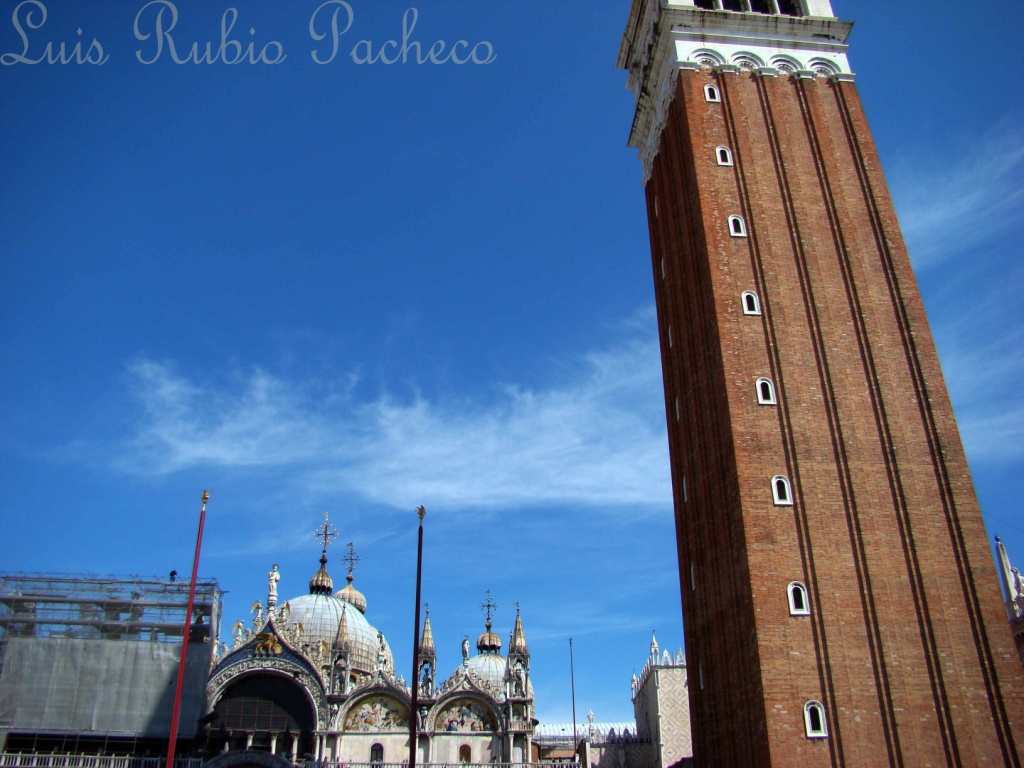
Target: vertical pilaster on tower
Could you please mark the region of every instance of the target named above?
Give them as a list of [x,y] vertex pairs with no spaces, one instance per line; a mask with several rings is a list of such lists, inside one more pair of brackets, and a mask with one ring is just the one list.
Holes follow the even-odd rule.
[[687,654],[695,680],[689,688],[696,762],[711,765],[1020,765],[1019,745],[1024,737],[1024,678],[1008,629],[987,539],[926,318],[846,55],[850,23],[835,18],[826,0],[634,0],[618,58],[637,103],[629,139],[643,163],[660,331]]

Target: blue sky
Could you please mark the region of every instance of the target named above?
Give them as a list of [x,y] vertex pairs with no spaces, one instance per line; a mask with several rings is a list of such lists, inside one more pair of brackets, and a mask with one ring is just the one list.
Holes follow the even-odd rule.
[[[574,637],[577,708],[602,720],[631,720],[629,677],[644,661],[652,628],[668,648],[682,643],[662,395],[640,165],[626,143],[633,103],[614,62],[629,2],[420,2],[412,38],[429,46],[466,40],[488,64],[355,63],[347,54],[362,39],[375,55],[401,32],[409,2],[350,0],[355,19],[330,63],[327,42],[310,39],[310,17],[320,2],[177,2],[180,45],[219,39],[222,14],[236,7],[235,40],[287,56],[280,64],[178,64],[152,44],[132,32],[143,2],[74,3],[44,0],[48,15],[23,58],[39,59],[48,44],[100,41],[105,64],[19,64],[0,67],[0,341],[0,434],[4,570],[158,574],[190,571],[200,491],[212,491],[201,569],[228,590],[223,634],[266,589],[265,572],[280,563],[282,596],[302,594],[320,556],[312,535],[325,510],[362,557],[355,580],[369,601],[368,619],[388,636],[401,671],[409,667],[417,504],[427,505],[424,598],[430,604],[442,675],[456,668],[462,636],[484,630],[479,605],[489,588],[498,604],[495,627],[507,639],[518,600],[531,646],[539,717],[546,722],[570,720],[568,637]],[[838,16],[855,20],[850,57],[914,259],[989,529],[1024,564],[1021,476],[1024,472],[1024,320],[1021,315],[1024,134],[1016,60],[1024,13],[1019,4],[967,9],[951,0],[891,3],[834,0]],[[0,54],[22,54],[10,0],[0,0]],[[154,30],[156,6],[141,11],[139,34]],[[329,567],[339,584],[345,575],[338,546]]]

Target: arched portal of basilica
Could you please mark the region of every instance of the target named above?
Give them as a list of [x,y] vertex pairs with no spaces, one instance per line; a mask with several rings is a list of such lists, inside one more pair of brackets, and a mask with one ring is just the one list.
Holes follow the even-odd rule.
[[[353,764],[400,763],[408,760],[413,689],[395,671],[391,649],[384,635],[368,622],[366,597],[354,587],[353,567],[359,560],[351,546],[345,559],[348,564],[347,585],[336,593],[327,568],[327,548],[334,534],[326,519],[318,536],[324,539],[319,568],[310,579],[308,593],[281,601],[276,598],[281,575],[275,565],[270,574],[266,612],[261,601],[254,602],[252,624],[235,623],[233,648],[224,650],[211,673],[207,687],[207,711],[198,739],[222,768],[242,767],[245,754],[288,763],[316,760]],[[492,603],[488,594],[485,631],[478,637],[475,655],[470,655],[468,636],[462,643],[462,661],[444,681],[435,680],[436,657],[429,611],[424,621],[417,663],[418,763],[517,763],[530,761],[535,696],[530,678],[529,652],[518,608],[507,655],[502,655],[502,641],[492,630]]]

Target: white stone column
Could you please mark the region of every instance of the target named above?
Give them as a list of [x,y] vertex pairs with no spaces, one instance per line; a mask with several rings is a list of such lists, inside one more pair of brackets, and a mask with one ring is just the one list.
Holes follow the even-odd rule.
[[278,737],[276,733],[272,733],[270,736],[270,754],[276,754],[276,743]]

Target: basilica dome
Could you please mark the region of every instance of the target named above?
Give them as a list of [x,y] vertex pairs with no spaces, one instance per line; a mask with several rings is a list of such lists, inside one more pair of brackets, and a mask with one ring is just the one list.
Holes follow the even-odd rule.
[[327,559],[325,553],[320,559],[321,567],[310,580],[310,593],[287,600],[289,621],[301,625],[303,639],[314,645],[322,641],[330,648],[340,647],[343,642],[349,643],[351,668],[353,672],[370,673],[378,668],[378,652],[382,643],[386,668],[394,669],[392,653],[385,638],[369,623],[361,610],[355,609],[351,603],[333,594],[333,582],[326,569]]
[[[504,687],[506,664],[506,658],[496,653],[481,653],[470,658],[466,666],[471,677],[475,676],[500,690]],[[456,671],[457,675],[461,669]]]
[[[449,685],[466,676],[476,681],[496,692],[504,692],[509,666],[507,658],[500,653],[502,642],[499,636],[492,631],[492,622],[488,614],[485,630],[477,639],[477,654],[465,660],[462,665],[455,669],[449,679]],[[513,651],[526,651],[525,639],[522,635],[522,626],[517,613],[516,628],[513,632]],[[532,683],[527,679],[526,685],[529,695],[533,696]],[[467,640],[464,644],[464,653],[468,642]]]

